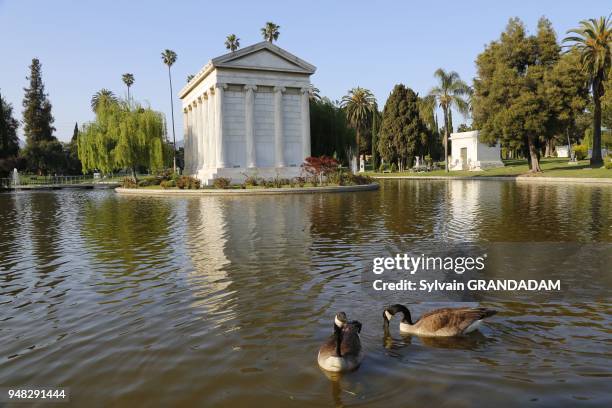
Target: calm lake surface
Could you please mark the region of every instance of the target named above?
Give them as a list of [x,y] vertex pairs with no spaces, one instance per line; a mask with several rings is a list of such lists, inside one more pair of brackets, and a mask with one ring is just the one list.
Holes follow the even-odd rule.
[[[334,406],[612,406],[612,302],[609,297],[548,302],[493,300],[481,304],[500,310],[477,334],[464,339],[436,341],[401,336],[394,320],[390,338],[382,335],[382,303],[361,288],[361,268],[366,262],[412,244],[476,242],[573,242],[610,244],[612,240],[612,187],[574,184],[517,184],[512,182],[388,180],[375,192],[283,196],[167,198],[124,197],[104,190],[3,193],[0,201],[0,386],[69,386],[73,406],[259,406],[263,407]],[[331,332],[333,315],[340,310],[363,323],[362,343],[367,355],[359,371],[334,379],[324,373],[316,365],[316,350]],[[448,303],[413,304],[407,295],[404,300],[414,315]]]

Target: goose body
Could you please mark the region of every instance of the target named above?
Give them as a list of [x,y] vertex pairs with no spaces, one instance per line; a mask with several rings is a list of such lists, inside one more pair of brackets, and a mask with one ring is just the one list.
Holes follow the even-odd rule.
[[361,323],[357,321],[348,322],[345,313],[341,312],[336,315],[334,322],[334,332],[328,339],[319,349],[317,360],[320,367],[326,371],[335,372],[345,372],[354,370],[358,368],[363,358],[363,353],[361,349],[359,334],[361,330]]
[[422,336],[448,337],[465,335],[477,329],[485,318],[489,317],[497,313],[495,310],[483,308],[447,308],[437,309],[424,314],[415,322],[412,322],[410,313],[406,307],[402,305],[396,304],[385,309],[383,316],[385,323],[387,329],[389,322],[396,313],[402,313],[403,317],[400,323],[400,333]]

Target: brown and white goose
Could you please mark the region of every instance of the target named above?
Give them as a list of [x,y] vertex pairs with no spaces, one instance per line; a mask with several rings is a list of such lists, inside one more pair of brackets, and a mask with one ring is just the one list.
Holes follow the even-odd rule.
[[400,333],[422,336],[432,336],[441,337],[460,336],[476,330],[481,323],[483,319],[495,315],[497,311],[484,308],[444,308],[431,311],[422,315],[417,321],[413,323],[409,311],[404,305],[396,304],[386,308],[383,313],[384,324],[385,330],[388,330],[389,322],[396,313],[402,313],[403,317],[400,323]]
[[343,372],[355,370],[361,363],[363,356],[359,335],[362,326],[360,322],[356,321],[348,322],[345,312],[340,312],[335,316],[334,323],[334,332],[324,344],[319,349],[317,361],[320,367],[326,371],[335,372]]

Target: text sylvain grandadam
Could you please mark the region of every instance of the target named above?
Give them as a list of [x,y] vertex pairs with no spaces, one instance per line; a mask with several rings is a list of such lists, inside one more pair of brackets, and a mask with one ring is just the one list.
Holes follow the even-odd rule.
[[[423,279],[416,281],[405,279],[392,282],[386,282],[381,279],[375,279],[372,284],[374,290],[379,291],[389,290],[394,291],[425,291],[429,292],[440,291],[462,291],[466,290],[481,291],[561,291],[561,285],[560,280],[527,280],[499,279],[495,280],[473,279],[463,282],[455,280],[451,281],[430,281]],[[396,270],[408,272],[411,276],[418,271],[433,270],[451,272],[460,275],[467,271],[482,271],[485,267],[486,254],[478,257],[446,257],[421,255],[416,257],[405,254],[398,254],[394,257],[384,257],[374,258],[372,272],[376,275],[380,275],[386,271]]]

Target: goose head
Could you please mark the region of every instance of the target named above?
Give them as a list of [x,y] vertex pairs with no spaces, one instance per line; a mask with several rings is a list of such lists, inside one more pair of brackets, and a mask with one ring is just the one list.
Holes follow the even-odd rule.
[[334,323],[335,329],[337,329],[341,330],[347,323],[347,318],[345,312],[341,312],[337,313],[334,319]]
[[389,322],[393,317],[397,313],[402,313],[402,322],[405,323],[412,324],[411,317],[409,310],[404,306],[400,304],[395,304],[385,308],[383,312],[384,328],[387,331],[389,327]]

